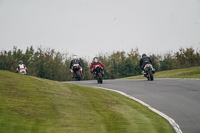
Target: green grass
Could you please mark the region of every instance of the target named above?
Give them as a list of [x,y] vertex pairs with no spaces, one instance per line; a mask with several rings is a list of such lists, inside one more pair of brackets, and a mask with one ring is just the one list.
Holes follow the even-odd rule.
[[115,92],[89,87],[87,87],[69,84],[28,76],[18,74],[5,71],[0,71],[0,133],[123,133],[175,133],[168,121],[137,102]]
[[[196,67],[194,67],[181,69],[177,69],[164,71],[158,72],[155,73],[154,78],[189,78],[196,79],[200,79],[200,66]],[[128,77],[125,79],[139,79],[146,78],[142,75],[137,75],[139,76],[134,76]]]

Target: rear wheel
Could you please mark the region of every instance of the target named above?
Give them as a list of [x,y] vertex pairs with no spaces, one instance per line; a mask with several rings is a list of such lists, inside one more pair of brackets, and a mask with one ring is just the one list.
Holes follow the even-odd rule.
[[147,78],[148,80],[149,81],[150,81],[150,77],[149,74]]
[[147,72],[146,70],[146,77],[148,80],[149,81],[150,80],[150,76],[148,75],[150,75],[148,70]]
[[155,80],[154,79],[152,71],[150,70],[149,76],[151,81]]

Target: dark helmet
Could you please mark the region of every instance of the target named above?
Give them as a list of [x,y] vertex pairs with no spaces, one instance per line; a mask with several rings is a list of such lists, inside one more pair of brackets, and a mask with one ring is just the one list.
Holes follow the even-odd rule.
[[141,55],[143,56],[141,57],[147,56],[145,53]]
[[96,58],[95,56],[93,59],[94,62],[97,62],[98,60],[97,56]]
[[23,61],[21,60],[20,59],[19,64],[23,64]]

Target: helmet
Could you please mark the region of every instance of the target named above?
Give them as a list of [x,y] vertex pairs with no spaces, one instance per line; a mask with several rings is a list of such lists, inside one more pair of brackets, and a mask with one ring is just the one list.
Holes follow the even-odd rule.
[[93,60],[98,59],[97,57],[94,57]]
[[20,59],[19,64],[23,64],[23,61],[21,60]]
[[97,56],[96,58],[95,56],[93,59],[94,62],[97,62],[98,60]]
[[77,56],[78,55],[73,55],[73,59],[78,59]]
[[147,56],[145,53],[141,55],[143,56],[141,57]]

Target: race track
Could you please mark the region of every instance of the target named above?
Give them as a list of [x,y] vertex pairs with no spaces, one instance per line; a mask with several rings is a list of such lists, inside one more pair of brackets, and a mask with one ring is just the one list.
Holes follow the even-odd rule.
[[76,81],[66,82],[69,83],[83,85],[101,87],[116,90],[123,92],[140,100],[148,104],[154,108],[162,112],[170,117],[175,120],[175,121],[180,127],[183,133],[200,133],[200,80],[192,79],[156,79],[153,81],[148,81],[145,79],[118,79],[116,80],[104,80],[104,84],[97,84],[96,80],[84,81]]

